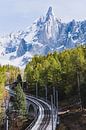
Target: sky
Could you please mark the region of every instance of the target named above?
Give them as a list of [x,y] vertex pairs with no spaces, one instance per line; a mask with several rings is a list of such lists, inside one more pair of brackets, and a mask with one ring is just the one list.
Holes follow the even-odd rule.
[[45,16],[50,5],[51,7],[52,5],[53,11],[55,15],[59,20],[60,18],[62,22],[67,22],[73,20],[71,19],[80,20],[85,20],[86,18],[86,0],[0,0],[0,35],[6,34],[9,33],[19,31],[17,30],[22,30],[28,26],[30,26],[37,18],[41,16]]

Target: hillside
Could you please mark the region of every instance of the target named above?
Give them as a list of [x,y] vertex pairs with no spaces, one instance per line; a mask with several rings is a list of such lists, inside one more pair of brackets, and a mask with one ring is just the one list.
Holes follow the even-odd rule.
[[[40,97],[44,97],[45,99],[45,86],[47,86],[48,96],[48,100],[50,100],[50,97],[53,93],[53,86],[58,92],[59,106],[59,110],[60,114],[62,111],[63,115],[61,113],[60,116],[60,125],[58,130],[85,130],[86,128],[86,85],[86,46],[84,45],[85,46],[80,46],[76,48],[67,50],[64,51],[59,53],[55,52],[54,53],[50,53],[46,56],[35,56],[31,59],[33,60],[27,64],[25,70],[25,74],[26,80],[29,85],[27,89],[28,92],[28,89],[30,94],[34,94],[33,91],[37,87],[35,87],[37,84],[38,88],[38,96]],[[81,105],[83,109],[83,111],[80,111]],[[65,112],[66,110],[66,114]]]
[[[67,101],[72,97],[76,96],[74,101],[72,102],[79,102],[78,91],[82,91],[81,92],[81,96],[83,105],[86,105],[86,100],[85,102],[86,96],[86,60],[86,46],[82,46],[74,49],[66,50],[60,53],[54,52],[53,54],[49,54],[46,56],[36,56],[32,58],[32,61],[27,64],[25,70],[25,75],[27,83],[31,86],[29,87],[31,87],[35,89],[35,86],[37,82],[39,89],[39,93],[41,97],[40,91],[41,91],[47,86],[49,91],[48,93],[49,95],[52,94],[52,88],[54,87],[58,90],[59,94],[59,100],[66,99]],[[80,90],[79,89],[80,86]]]
[[86,130],[86,110],[82,111],[84,112],[76,111],[78,112],[71,112],[68,114],[67,114],[60,116],[61,122],[58,128],[56,129],[59,130]]

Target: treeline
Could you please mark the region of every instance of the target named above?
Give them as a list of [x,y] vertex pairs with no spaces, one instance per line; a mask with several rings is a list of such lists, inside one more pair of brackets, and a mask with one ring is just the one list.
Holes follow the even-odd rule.
[[[2,92],[4,89],[5,84],[12,83],[15,79],[20,71],[19,68],[13,67],[14,66],[5,65],[4,66],[0,66],[0,95],[2,95],[3,93]],[[0,97],[1,97],[2,96],[0,96]]]
[[5,89],[5,85],[13,82],[17,76],[20,71],[19,68],[13,67],[14,66],[5,65],[4,66],[0,66],[0,129],[3,122],[4,112],[2,106],[2,104],[4,100],[8,95],[8,94]]
[[4,83],[8,83],[6,82],[12,83],[17,76],[19,72],[20,74],[20,72],[19,68],[9,65],[3,65],[5,66],[0,66],[0,81]]
[[[46,56],[35,56],[33,57],[31,62],[27,64],[26,68],[25,69],[25,73],[26,81],[28,82],[29,86],[35,87],[35,83],[37,83],[39,88],[44,88],[42,87],[47,86],[51,88],[54,86],[59,92],[59,99],[67,99],[76,95],[78,95],[78,87],[77,82],[79,83],[80,87],[81,95],[83,100],[86,96],[86,46],[81,46],[74,49],[66,50],[60,53],[56,52],[52,53],[54,54],[49,54]],[[85,100],[84,101],[85,104]]]
[[0,66],[0,100],[2,98],[3,100],[4,94],[5,88],[4,90],[5,85],[13,82],[17,76],[20,71],[19,68],[13,67],[14,66],[5,65],[4,66]]

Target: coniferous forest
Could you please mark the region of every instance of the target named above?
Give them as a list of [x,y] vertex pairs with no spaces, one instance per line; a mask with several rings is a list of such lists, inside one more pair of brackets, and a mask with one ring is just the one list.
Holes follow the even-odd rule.
[[5,85],[10,83],[14,82],[15,79],[20,71],[19,68],[18,68],[11,66],[7,65],[5,66],[0,66],[0,130],[1,128],[1,127],[5,118],[5,112],[2,105],[3,105],[3,104],[7,97],[8,99],[9,97],[9,95],[5,88]]
[[[67,100],[73,97],[74,98],[75,96],[75,100],[79,101],[78,100],[79,96],[78,94],[79,88],[80,86],[80,90],[82,102],[83,107],[85,107],[86,105],[86,69],[86,46],[82,46],[72,49],[66,50],[62,52],[58,53],[58,52],[51,53],[45,56],[34,56],[31,62],[27,64],[26,68],[25,69],[25,74],[26,80],[31,88],[31,89],[35,88],[35,83],[37,83],[39,88],[39,90],[44,88],[46,85],[49,89],[49,91],[54,87],[58,90],[59,94],[59,100],[63,100],[65,99]],[[42,93],[41,94],[42,96]]]

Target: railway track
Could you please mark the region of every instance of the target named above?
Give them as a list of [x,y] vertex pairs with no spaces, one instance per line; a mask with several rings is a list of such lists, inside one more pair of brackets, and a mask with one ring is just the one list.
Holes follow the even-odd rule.
[[37,130],[46,130],[48,125],[49,125],[50,120],[51,116],[51,111],[47,105],[45,103],[41,102],[40,102],[42,105],[44,109],[44,117],[41,124],[40,125],[39,129]]
[[[34,100],[35,103],[38,102],[40,107],[41,104],[42,109],[39,113],[40,116],[41,114],[42,118],[40,118],[40,121],[36,121],[36,122],[32,128],[33,129],[26,129],[29,130],[52,130],[52,114],[51,105],[44,101],[40,99],[36,98],[32,96],[27,96],[31,99]],[[56,109],[54,109],[54,113],[55,112],[53,116],[53,130],[54,130],[56,129],[57,117],[56,113],[57,115],[56,110]]]
[[[25,130],[52,130],[52,114],[51,105],[43,100],[40,99],[35,97],[26,95],[26,100],[29,102],[30,101],[37,105],[39,110],[39,111],[37,116],[34,120]],[[57,120],[57,113],[55,108],[54,107],[53,120],[53,130],[57,129],[56,128]],[[10,91],[12,90],[8,87],[5,88],[10,92],[8,93],[13,94],[13,91]]]

